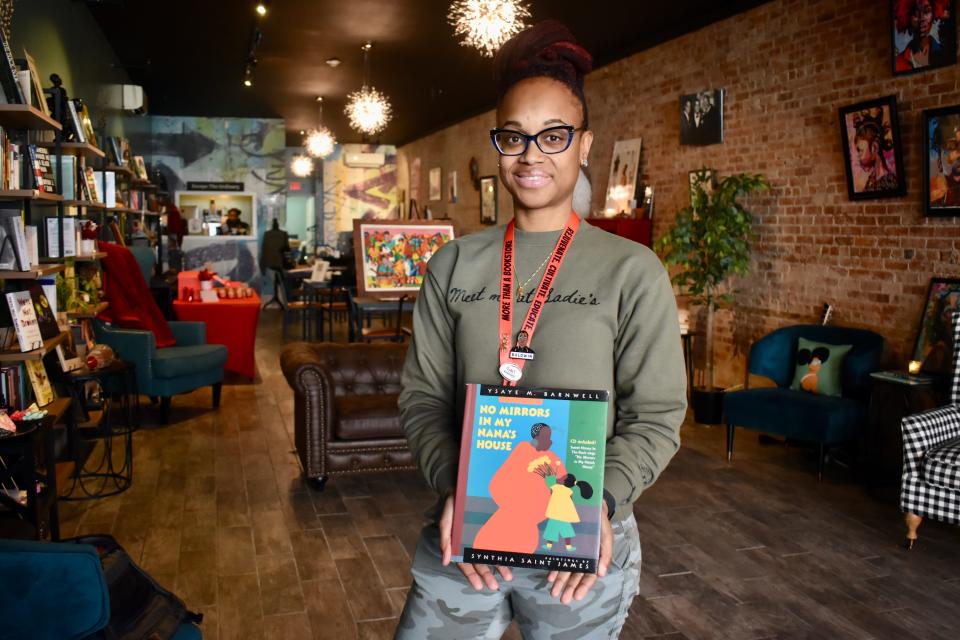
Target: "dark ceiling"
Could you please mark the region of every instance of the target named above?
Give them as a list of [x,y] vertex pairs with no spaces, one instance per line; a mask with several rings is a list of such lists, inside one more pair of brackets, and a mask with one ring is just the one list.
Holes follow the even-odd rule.
[[[491,60],[457,43],[445,17],[451,0],[273,0],[268,15],[259,22],[262,33],[251,88],[242,86],[246,58],[256,23],[253,0],[87,0],[91,11],[133,81],[146,87],[151,114],[246,117],[278,117],[286,120],[288,145],[300,144],[299,131],[313,126],[317,120],[316,96],[324,95],[324,121],[342,142],[359,142],[362,137],[350,130],[343,112],[346,96],[362,84],[362,42],[372,40],[370,83],[390,97],[395,117],[379,138],[386,143],[403,144],[494,106]],[[531,0],[532,21],[555,17],[569,25],[600,66],[758,5],[767,0]],[[344,63],[333,70],[323,61],[338,56]]]

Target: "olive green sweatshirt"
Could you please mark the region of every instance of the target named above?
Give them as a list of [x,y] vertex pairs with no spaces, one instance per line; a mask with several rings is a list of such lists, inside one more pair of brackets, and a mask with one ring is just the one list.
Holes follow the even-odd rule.
[[[686,381],[675,299],[669,277],[656,255],[649,249],[583,222],[554,282],[531,343],[536,359],[527,362],[519,386],[608,390],[611,394],[604,487],[616,500],[615,520],[628,516],[640,493],[652,484],[679,448],[679,429],[686,411]],[[456,482],[466,383],[503,384],[498,372],[498,310],[501,256],[505,227],[497,227],[460,238],[444,246],[432,258],[413,312],[413,341],[406,357],[399,403],[403,428],[415,457],[429,484],[440,493],[453,489]],[[552,251],[561,232],[527,232],[516,229],[515,282],[522,286]],[[514,337],[520,328],[542,275],[542,270],[523,287],[523,299],[514,305]]]

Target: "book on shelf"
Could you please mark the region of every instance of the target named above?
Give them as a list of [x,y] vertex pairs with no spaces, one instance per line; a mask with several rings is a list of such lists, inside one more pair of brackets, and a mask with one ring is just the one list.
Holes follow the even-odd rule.
[[453,555],[456,562],[506,565],[541,569],[595,573],[598,559],[603,500],[602,496],[609,394],[605,391],[524,388],[471,384],[467,386],[452,536]]
[[42,407],[47,405],[54,400],[54,395],[52,387],[42,359],[40,360],[32,360],[24,362],[33,391],[35,400],[38,406]]
[[17,144],[11,143],[7,145],[7,171],[5,177],[5,187],[8,189],[20,189],[22,184],[21,173],[21,154],[20,152],[21,146]]
[[121,167],[123,163],[123,156],[120,139],[114,136],[109,138],[109,142],[110,162]]
[[31,295],[29,291],[16,291],[5,294],[13,326],[16,332],[21,352],[28,352],[42,347],[43,339],[35,312]]
[[94,172],[93,167],[85,167],[83,171],[84,183],[86,183],[88,199],[94,202],[100,202],[102,201],[100,197]]
[[77,255],[76,231],[76,218],[72,217],[65,217],[62,219],[63,227],[63,256],[60,255],[60,218],[56,217],[45,217],[47,248],[47,256],[52,258],[69,257],[73,257]]
[[55,311],[52,307],[46,295],[40,285],[31,285],[28,290],[33,304],[38,326],[43,339],[48,340],[57,337],[60,333],[60,329],[56,319]]
[[74,99],[81,128],[83,132],[84,142],[94,147],[97,147],[97,141],[91,118],[86,103],[78,99]]
[[[78,200],[83,199],[78,197],[76,186],[76,175],[77,160],[75,156],[65,155],[61,157],[62,161],[61,186],[60,193],[65,200]],[[51,157],[51,162],[54,178],[57,177],[59,163],[58,159],[55,155]]]
[[71,326],[64,327],[68,333],[67,338],[56,346],[56,351],[61,370],[65,373],[81,369],[84,365],[77,350],[74,333]]
[[4,405],[14,410],[20,410],[29,405],[29,397],[27,389],[28,377],[22,363],[13,363],[0,366],[0,396]]
[[18,69],[17,76],[21,91],[25,98],[25,102],[32,105],[33,101],[32,80],[28,69],[24,69],[25,65],[23,59],[14,61],[18,64]]
[[[40,260],[39,255],[38,228],[34,225],[25,225],[24,228],[25,239],[27,247],[27,251],[30,264],[39,264]],[[0,268],[3,268],[1,264]]]
[[69,127],[73,132],[75,140],[80,143],[86,143],[87,141],[82,123],[74,100],[67,100],[67,118],[69,122]]
[[55,319],[58,313],[56,283],[56,276],[46,276],[44,277],[38,278],[37,283],[45,296],[54,317]]
[[898,371],[888,370],[886,371],[877,371],[870,374],[872,378],[913,386],[918,386],[930,384],[934,381],[934,377],[926,374],[913,374],[903,371]]
[[31,265],[24,224],[19,211],[3,210],[0,213],[0,269],[4,269],[26,271],[30,269]]
[[26,104],[22,90],[19,81],[18,70],[6,34],[0,28],[0,47],[2,51],[0,62],[0,85],[5,102],[9,104]]
[[98,191],[98,195],[102,195],[102,202],[108,207],[116,207],[116,173],[112,171],[94,171],[94,176]]
[[143,156],[135,155],[137,156],[133,156],[134,164],[134,170],[137,178],[141,180],[148,180],[149,178],[145,165],[145,162]]
[[52,164],[49,152],[47,148],[34,145],[27,145],[30,173],[33,178],[33,184],[28,188],[34,188],[41,192],[50,193],[56,193],[56,184],[53,172]]
[[[36,107],[45,115],[50,116],[50,112],[47,103],[40,78],[41,78],[35,59],[28,53],[26,49],[23,49],[25,67],[29,76],[32,93],[35,94],[35,99],[31,98],[28,103]],[[25,97],[29,95],[29,93],[25,93]]]

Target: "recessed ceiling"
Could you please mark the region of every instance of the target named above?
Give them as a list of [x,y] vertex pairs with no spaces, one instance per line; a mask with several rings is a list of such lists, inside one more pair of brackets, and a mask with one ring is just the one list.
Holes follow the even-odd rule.
[[[362,85],[362,43],[372,40],[370,83],[391,97],[395,117],[378,139],[384,143],[403,144],[492,107],[495,101],[491,60],[458,44],[446,19],[448,0],[273,0],[268,15],[259,22],[262,34],[251,88],[242,86],[246,57],[257,21],[251,0],[168,0],[164,2],[129,0],[88,6],[133,81],[145,87],[152,115],[175,115],[284,118],[290,147],[301,143],[300,131],[315,125],[317,118],[316,96],[324,95],[324,122],[342,142],[360,142],[362,137],[348,128],[343,109],[347,95]],[[535,0],[529,4],[534,21],[553,17],[567,23],[600,66],[761,4],[768,0],[659,0],[655,1],[591,0]],[[336,69],[324,63],[334,56],[343,61]]]

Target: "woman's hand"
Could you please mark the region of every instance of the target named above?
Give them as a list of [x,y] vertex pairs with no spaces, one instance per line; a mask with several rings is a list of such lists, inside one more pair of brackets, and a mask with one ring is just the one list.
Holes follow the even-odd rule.
[[560,597],[561,603],[568,604],[573,600],[580,601],[585,597],[598,578],[606,575],[610,562],[613,556],[613,532],[609,521],[607,506],[605,502],[602,509],[599,557],[596,574],[551,571],[548,575],[547,580],[551,585],[551,597]]
[[[440,548],[443,566],[450,565],[452,552],[452,528],[454,513],[454,498],[452,493],[447,495],[439,523]],[[458,563],[457,566],[475,590],[481,591],[485,586],[493,591],[498,590],[499,585],[489,565]],[[496,566],[496,570],[505,581],[512,581],[512,572],[508,567]]]

